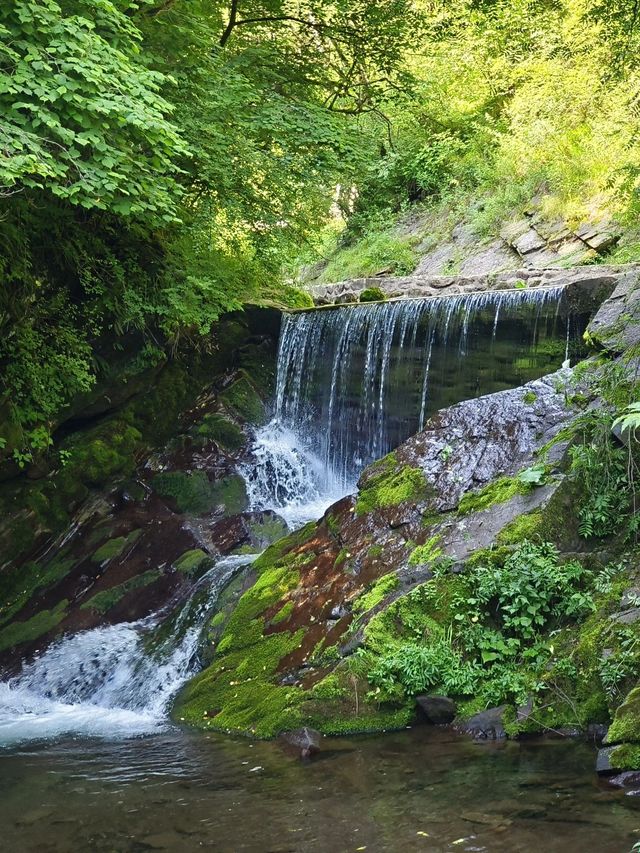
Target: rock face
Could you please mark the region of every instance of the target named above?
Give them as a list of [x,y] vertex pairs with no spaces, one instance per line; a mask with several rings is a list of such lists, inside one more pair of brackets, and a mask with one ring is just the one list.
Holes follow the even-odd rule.
[[469,275],[434,275],[418,273],[403,277],[388,277],[384,276],[356,279],[337,283],[311,286],[309,291],[316,305],[343,304],[358,301],[360,295],[365,289],[378,288],[387,298],[406,297],[430,297],[491,290],[506,290],[522,287],[536,288],[557,285],[566,285],[568,298],[596,307],[623,281],[637,280],[638,267],[597,266],[578,267],[570,270],[554,269],[537,270],[526,268],[515,269],[507,272]]
[[236,473],[237,464],[250,445],[251,424],[260,422],[273,387],[277,339],[255,333],[248,322],[231,318],[216,330],[221,352],[185,367],[175,364],[165,366],[142,396],[137,383],[130,394],[113,394],[114,413],[94,425],[80,427],[60,443],[67,464],[0,483],[0,664],[17,668],[21,658],[43,648],[59,634],[143,617],[187,593],[215,558],[241,551],[259,551],[286,532],[286,524],[272,513],[248,513],[244,482]]
[[[320,522],[311,524],[268,549],[253,565],[257,581],[228,616],[210,666],[197,676],[177,698],[174,717],[196,725],[269,737],[304,722],[326,733],[375,730],[405,725],[415,714],[413,702],[379,706],[367,696],[367,685],[341,667],[364,642],[369,622],[383,609],[419,587],[431,576],[430,564],[412,556],[436,537],[444,554],[460,562],[502,538],[509,542],[510,530],[520,517],[535,518],[554,502],[564,478],[559,474],[537,489],[520,488],[515,474],[535,462],[535,453],[576,416],[566,394],[571,371],[562,371],[516,390],[490,395],[438,412],[421,432],[363,472],[356,497],[347,497],[330,508]],[[564,447],[561,442],[549,456],[551,468]]]

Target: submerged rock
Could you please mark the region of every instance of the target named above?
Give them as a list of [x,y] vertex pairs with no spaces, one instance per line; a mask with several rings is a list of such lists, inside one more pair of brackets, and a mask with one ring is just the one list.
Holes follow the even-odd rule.
[[297,752],[300,758],[304,760],[310,759],[320,751],[322,734],[314,729],[305,726],[297,730],[282,733],[279,737],[281,743]]

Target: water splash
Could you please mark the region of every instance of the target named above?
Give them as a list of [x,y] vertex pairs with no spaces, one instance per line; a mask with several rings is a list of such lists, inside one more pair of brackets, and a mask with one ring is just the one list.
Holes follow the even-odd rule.
[[199,668],[197,652],[204,626],[220,591],[240,568],[255,559],[255,555],[222,558],[196,585],[189,598],[168,626],[161,628],[160,616],[151,616],[136,622],[98,628],[62,638],[24,668],[20,675],[0,683],[0,745],[30,740],[56,737],[66,733],[103,737],[134,736],[154,732],[165,726],[169,704],[178,690]]
[[250,460],[239,469],[245,479],[250,507],[257,509],[272,509],[284,518],[291,529],[295,528],[310,520],[319,518],[329,506],[345,494],[344,484],[318,455],[314,453],[301,436],[278,421],[274,420],[258,430],[253,444]]

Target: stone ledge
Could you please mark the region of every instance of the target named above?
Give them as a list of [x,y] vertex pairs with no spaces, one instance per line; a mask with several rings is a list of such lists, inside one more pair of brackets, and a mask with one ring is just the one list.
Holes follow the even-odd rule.
[[359,301],[360,293],[369,288],[379,288],[387,299],[398,298],[421,298],[451,296],[466,293],[560,286],[571,288],[575,296],[590,296],[601,301],[608,297],[623,281],[628,281],[630,276],[636,282],[640,274],[640,265],[611,266],[605,265],[590,265],[567,270],[550,269],[536,270],[523,268],[508,272],[474,276],[406,276],[402,277],[382,276],[355,279],[323,285],[311,286],[308,290],[316,306],[350,304]]

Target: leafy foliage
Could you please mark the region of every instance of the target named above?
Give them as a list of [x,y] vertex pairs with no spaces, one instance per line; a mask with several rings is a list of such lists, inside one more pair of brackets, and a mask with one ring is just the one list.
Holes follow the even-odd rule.
[[3,453],[23,462],[46,446],[65,409],[101,377],[110,358],[132,339],[176,355],[185,347],[215,347],[211,332],[219,316],[248,302],[276,304],[301,301],[297,292],[280,280],[287,259],[326,218],[338,184],[352,184],[368,150],[355,130],[360,115],[374,116],[379,100],[403,80],[403,51],[418,25],[408,2],[401,0],[291,3],[254,0],[132,3],[127,0],[9,0],[0,11],[0,106],[4,120],[0,133],[0,274],[5,285],[0,294],[0,429]]
[[[479,695],[485,704],[499,704],[504,701],[524,702],[528,695],[542,688],[536,683],[555,654],[548,637],[566,625],[584,622],[596,608],[596,597],[613,587],[618,569],[611,566],[593,573],[576,561],[561,562],[554,546],[548,543],[534,544],[525,540],[515,552],[496,560],[482,559],[468,567],[464,575],[452,576],[445,565],[435,572],[434,578],[397,601],[372,620],[365,630],[365,644],[358,657],[368,666],[367,677],[378,699],[400,699],[427,690],[441,691],[456,696]],[[615,667],[629,666],[630,656],[623,653]],[[608,677],[612,683],[619,677],[612,661]]]

